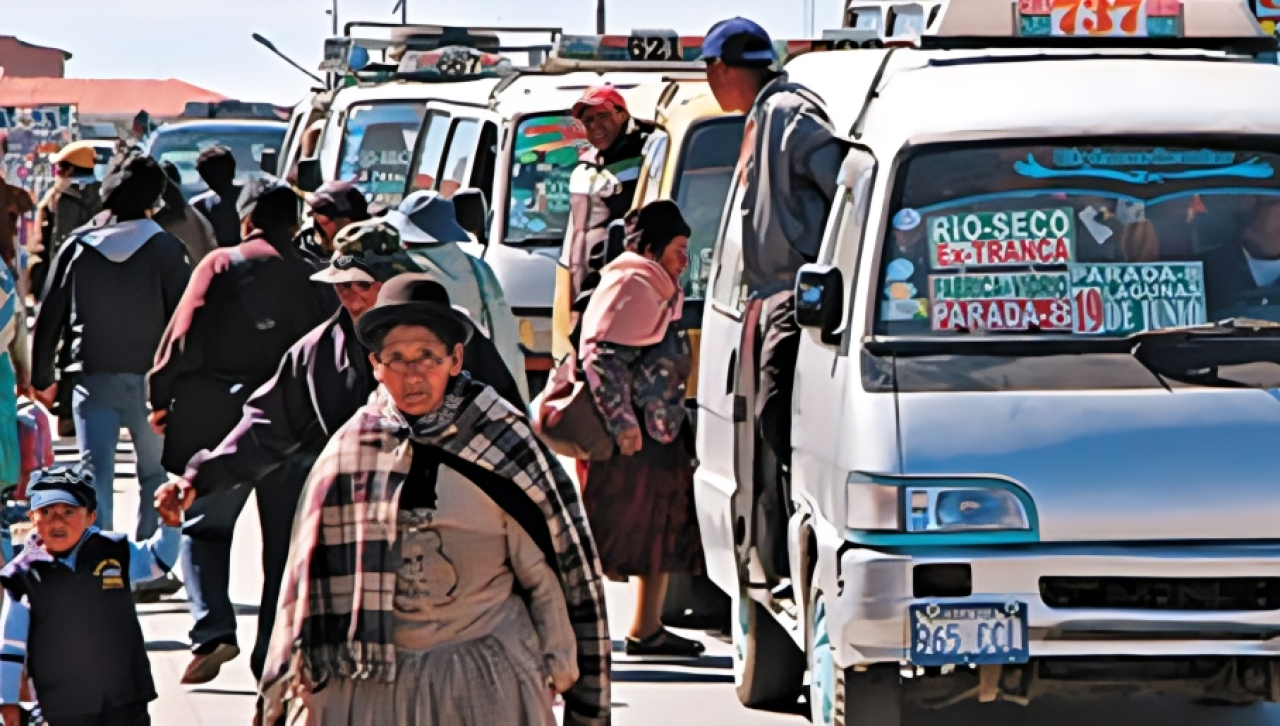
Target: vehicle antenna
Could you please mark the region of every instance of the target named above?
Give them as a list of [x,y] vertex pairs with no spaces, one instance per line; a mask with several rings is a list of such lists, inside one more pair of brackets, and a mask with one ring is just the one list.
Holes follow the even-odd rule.
[[253,33],[252,38],[257,42],[295,68],[317,82],[324,85],[325,81],[307,70],[292,59],[287,56],[281,51],[269,40],[257,33]]

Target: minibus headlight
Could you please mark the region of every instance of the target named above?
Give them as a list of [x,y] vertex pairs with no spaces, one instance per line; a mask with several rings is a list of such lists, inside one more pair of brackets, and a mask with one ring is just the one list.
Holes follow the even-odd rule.
[[956,533],[990,531],[1029,531],[1033,529],[1029,497],[1019,495],[1010,483],[980,478],[931,479],[914,477],[873,476],[855,472],[847,480],[846,526],[854,531],[896,533]]
[[1009,490],[993,488],[944,488],[910,487],[905,489],[904,516],[907,532],[953,532],[983,530],[1026,530],[1030,528],[1025,508],[1020,500]]

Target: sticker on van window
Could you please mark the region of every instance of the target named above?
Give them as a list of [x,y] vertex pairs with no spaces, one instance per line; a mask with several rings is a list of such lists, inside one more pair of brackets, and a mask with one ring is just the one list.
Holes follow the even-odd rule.
[[930,275],[930,320],[933,331],[1022,331],[1034,329],[1045,331],[1071,331],[1073,327],[1070,278],[1066,272],[1028,273],[1009,273],[945,275]]
[[883,301],[881,307],[881,319],[885,321],[894,322],[921,320],[928,319],[929,300],[922,298],[916,299],[894,299]]
[[933,269],[943,270],[970,267],[992,267],[1066,264],[1074,260],[1075,242],[1075,225],[1072,208],[1059,208],[938,215],[929,217],[926,223],[930,249],[930,264]]
[[1203,267],[1201,262],[1179,263],[1122,263],[1074,264],[1069,267],[1075,322],[1075,332],[1119,336],[1172,327],[1205,324],[1207,320]]
[[886,268],[886,274],[885,297],[889,299],[903,299],[914,298],[918,291],[915,285],[910,282],[915,273],[915,265],[909,259],[899,258],[890,262]]

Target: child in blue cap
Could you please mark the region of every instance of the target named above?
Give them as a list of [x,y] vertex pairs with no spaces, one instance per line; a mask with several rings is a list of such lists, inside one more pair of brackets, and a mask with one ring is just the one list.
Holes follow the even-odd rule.
[[34,530],[21,553],[0,571],[4,607],[0,612],[0,712],[4,726],[17,726],[20,722],[19,696],[25,672],[31,677],[44,719],[54,726],[149,726],[148,704],[157,697],[140,625],[131,594],[131,584],[163,577],[178,557],[182,511],[175,506],[159,511],[163,526],[146,543],[134,543],[123,534],[102,531],[95,526],[97,501],[91,475],[77,468],[53,468],[34,473],[29,487],[30,515]]

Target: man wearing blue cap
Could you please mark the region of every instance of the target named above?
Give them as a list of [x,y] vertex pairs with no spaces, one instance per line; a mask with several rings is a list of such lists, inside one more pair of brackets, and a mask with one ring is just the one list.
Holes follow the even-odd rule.
[[775,582],[785,577],[788,568],[785,541],[789,497],[779,474],[790,458],[790,407],[799,338],[793,299],[796,273],[802,264],[815,261],[837,186],[836,179],[846,151],[830,121],[819,96],[788,79],[786,73],[773,70],[778,57],[770,36],[761,26],[745,18],[737,17],[717,23],[705,35],[703,50],[709,86],[723,110],[748,115],[738,167],[740,183],[738,195],[731,203],[742,212],[744,281],[751,299],[761,305],[762,339],[760,378],[756,406],[760,435],[780,464],[764,468],[775,474],[776,484],[764,487],[757,506],[766,523],[757,543],[763,556],[766,573]]
[[25,671],[32,678],[45,722],[62,726],[148,726],[148,704],[157,697],[144,641],[131,593],[130,584],[159,578],[168,572],[178,553],[182,512],[176,502],[159,512],[163,526],[145,543],[134,543],[122,534],[101,531],[96,527],[97,499],[91,476],[77,468],[56,468],[35,473],[28,491],[34,531],[21,553],[0,571],[0,583],[3,587],[3,608],[0,614],[0,713],[4,726],[16,726],[20,722],[19,699]]

